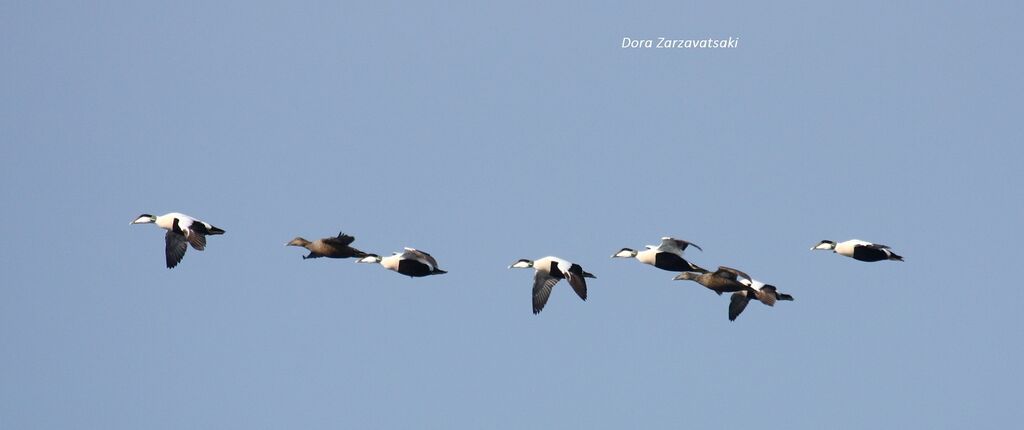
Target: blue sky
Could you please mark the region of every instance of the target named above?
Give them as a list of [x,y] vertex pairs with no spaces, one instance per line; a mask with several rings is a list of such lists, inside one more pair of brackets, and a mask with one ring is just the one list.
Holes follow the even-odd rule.
[[[1007,427],[1019,422],[1021,290],[1012,281],[1021,235],[1021,58],[1020,6],[1006,1],[977,6],[880,2],[836,6],[791,2],[760,5],[677,2],[570,4],[251,3],[11,2],[0,4],[0,181],[6,225],[0,256],[0,428],[723,428]],[[735,323],[726,319],[727,298],[635,261],[607,258],[621,247],[639,248],[666,235],[692,240],[706,251],[687,253],[697,265],[737,267],[797,297],[773,308],[752,304]],[[409,245],[432,253],[449,274],[415,280],[353,261],[301,260],[302,250],[283,246],[292,236],[325,237],[341,230],[354,235],[359,248],[385,254]],[[164,269],[162,230],[128,224],[137,214],[173,212],[190,214],[228,230],[172,270]],[[542,315],[530,313],[531,273],[506,269],[516,258],[568,258],[596,275],[585,304],[559,283]],[[885,242],[906,258],[906,263],[864,263],[808,249],[821,239]],[[740,37],[736,50],[622,50],[621,39]]]

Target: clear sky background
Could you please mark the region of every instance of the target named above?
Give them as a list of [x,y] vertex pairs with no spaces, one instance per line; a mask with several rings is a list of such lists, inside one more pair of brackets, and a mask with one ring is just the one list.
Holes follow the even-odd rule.
[[[0,429],[358,428],[998,428],[1021,424],[1022,290],[1015,280],[1022,236],[1021,5],[1004,1],[977,6],[883,1],[830,7],[811,2],[702,4],[693,2],[530,4],[439,3],[61,2],[13,0],[0,3],[0,190],[4,208],[0,277]],[[727,321],[727,298],[636,261],[608,258],[621,247],[641,248],[667,235],[688,239],[706,249],[687,253],[697,265],[738,267],[796,297],[771,309],[754,302],[736,322]],[[357,247],[384,255],[410,245],[433,253],[448,275],[414,279],[350,260],[302,260],[303,250],[283,245],[293,237],[320,238],[341,231],[355,235]],[[185,212],[228,230],[172,270],[164,268],[162,229],[127,225],[139,213]],[[542,315],[530,313],[531,271],[506,269],[516,258],[565,257],[595,274],[586,303],[559,283]],[[853,238],[890,244],[907,262],[864,263],[809,248],[820,240]],[[737,50],[622,50],[621,39],[740,37]]]

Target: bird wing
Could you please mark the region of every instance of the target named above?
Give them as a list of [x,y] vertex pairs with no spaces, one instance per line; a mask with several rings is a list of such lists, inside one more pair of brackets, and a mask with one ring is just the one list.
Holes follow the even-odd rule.
[[549,298],[552,289],[559,279],[551,276],[549,274],[539,271],[535,271],[535,277],[532,294],[533,298],[533,313],[537,314],[541,312]]
[[182,259],[185,254],[188,247],[188,243],[185,237],[182,233],[168,230],[165,236],[165,250],[166,264],[167,268],[174,268]]
[[661,247],[665,249],[673,248],[683,252],[688,246],[692,246],[702,251],[701,247],[695,244],[685,240],[682,240],[669,237],[664,237],[666,238],[662,238]]
[[713,275],[717,276],[732,280],[737,280],[737,277],[741,277],[750,280],[752,279],[749,275],[739,270],[724,266],[719,266],[718,270]]
[[579,274],[574,271],[568,271],[564,273],[566,279],[576,293],[582,300],[586,300],[587,296],[587,289],[586,282],[581,269]]
[[768,306],[774,306],[777,300],[777,290],[775,286],[769,285],[762,285],[759,289],[755,290],[755,297],[764,304]]
[[749,297],[745,290],[740,292],[736,292],[731,295],[728,312],[729,320],[733,321],[743,312],[749,301]]
[[862,246],[870,248],[882,250],[887,249],[891,249],[890,247],[886,245],[869,243],[870,244],[866,244],[856,245],[858,246]]
[[325,238],[321,239],[323,242],[333,246],[340,247],[345,247],[350,245],[355,239],[353,236],[350,236],[343,233],[339,233],[338,237],[333,237]]
[[[189,228],[182,231],[184,236],[194,249],[201,251],[205,249],[206,241],[205,234]],[[192,224],[195,225],[202,225],[200,224]]]
[[404,254],[411,257],[431,266],[432,269],[437,269],[438,267],[437,261],[428,253],[411,248],[404,248],[405,250]]

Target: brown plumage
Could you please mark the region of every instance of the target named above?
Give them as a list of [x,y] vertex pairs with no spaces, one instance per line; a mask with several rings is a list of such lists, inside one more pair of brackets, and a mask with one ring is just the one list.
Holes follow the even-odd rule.
[[323,257],[334,258],[364,257],[369,255],[349,245],[356,239],[353,237],[340,232],[338,236],[319,239],[315,241],[311,242],[301,237],[297,237],[285,245],[290,246],[300,246],[307,249],[311,252],[302,259]]
[[689,272],[684,272],[673,278],[676,280],[692,280],[715,292],[720,295],[726,292],[734,292],[746,290],[748,287],[739,281],[738,277],[747,279],[751,279],[744,272],[724,266],[720,266],[714,273],[701,268],[697,267],[699,273]]

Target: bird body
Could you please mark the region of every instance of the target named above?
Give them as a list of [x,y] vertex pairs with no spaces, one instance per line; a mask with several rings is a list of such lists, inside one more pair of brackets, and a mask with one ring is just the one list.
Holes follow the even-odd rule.
[[173,212],[158,216],[142,214],[129,224],[139,224],[152,223],[168,231],[165,235],[165,256],[167,268],[174,268],[182,259],[189,245],[199,251],[204,250],[206,245],[206,236],[224,234],[224,230],[216,227],[211,224],[181,213]]
[[700,247],[684,240],[680,240],[669,237],[663,237],[661,244],[657,246],[647,245],[646,250],[638,251],[628,248],[623,248],[611,257],[614,258],[635,258],[642,263],[654,266],[660,269],[673,272],[696,271],[698,267],[687,261],[683,256],[683,252],[687,247],[692,245],[698,249],[702,250]]
[[368,254],[350,246],[355,239],[354,237],[340,232],[337,237],[330,237],[319,239],[311,242],[301,237],[297,237],[285,245],[290,246],[300,246],[307,249],[311,252],[302,259],[325,257],[330,258],[335,258],[366,257]]
[[367,254],[356,262],[359,263],[378,263],[386,269],[391,270],[410,277],[420,277],[443,274],[447,272],[438,268],[438,263],[429,253],[412,248],[404,248],[404,252],[396,253],[387,257],[382,257],[375,254]]
[[566,279],[578,296],[585,301],[587,297],[587,288],[585,278],[597,278],[592,274],[584,271],[581,266],[560,258],[552,256],[548,256],[535,260],[521,259],[509,266],[509,268],[533,268],[535,272],[532,294],[533,298],[533,313],[537,314],[542,311],[547,302],[553,287],[559,280]]
[[720,295],[726,292],[735,292],[744,290],[748,287],[744,285],[737,279],[740,277],[749,279],[749,276],[738,270],[723,266],[720,266],[714,273],[701,268],[697,267],[696,273],[692,272],[683,272],[672,279],[677,280],[692,280],[715,292]]
[[830,240],[822,240],[810,250],[833,250],[834,253],[855,259],[860,261],[873,262],[886,260],[903,261],[903,257],[898,255],[891,250],[889,246],[878,244],[856,239],[851,239],[840,243],[836,243]]

